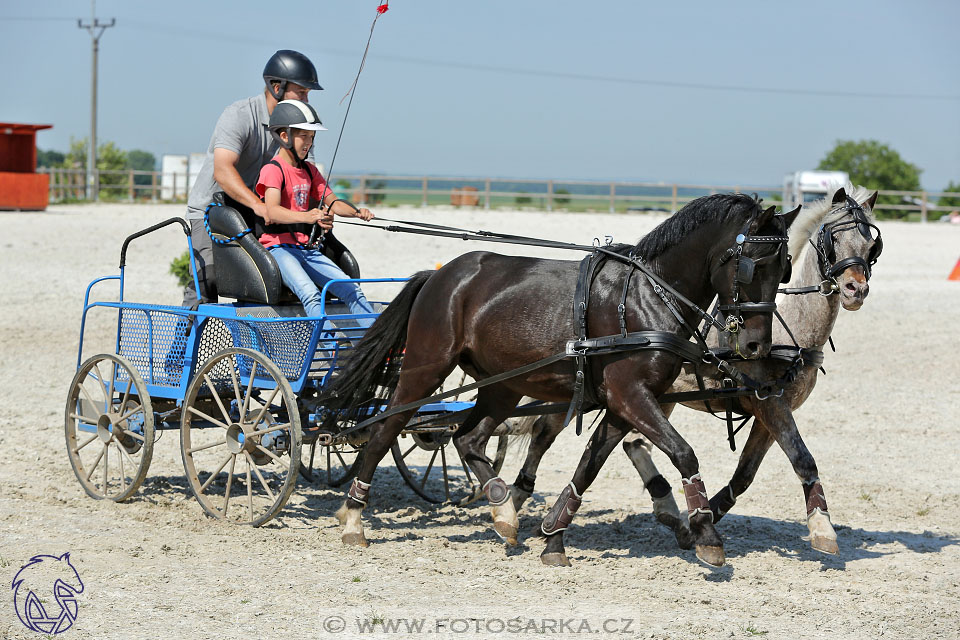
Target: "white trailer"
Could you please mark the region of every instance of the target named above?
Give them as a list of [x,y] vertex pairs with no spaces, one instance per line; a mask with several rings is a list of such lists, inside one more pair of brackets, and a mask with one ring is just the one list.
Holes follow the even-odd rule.
[[823,171],[809,170],[807,171],[799,171],[785,175],[783,187],[783,210],[789,210],[798,205],[816,200],[825,196],[831,188],[844,185],[849,179],[848,173],[841,171]]

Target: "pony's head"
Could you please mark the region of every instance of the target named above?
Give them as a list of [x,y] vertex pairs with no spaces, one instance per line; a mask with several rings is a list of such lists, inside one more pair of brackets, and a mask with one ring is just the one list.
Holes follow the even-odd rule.
[[825,291],[838,293],[841,304],[846,310],[856,310],[860,308],[869,292],[869,281],[873,267],[882,251],[883,242],[872,211],[879,194],[849,183],[844,187],[837,187],[825,198],[806,206],[790,233],[790,251],[797,261],[804,252],[815,252],[819,272]]
[[714,194],[693,200],[640,241],[636,249],[648,260],[673,249],[676,266],[685,267],[688,277],[700,279],[699,286],[707,301],[715,294],[718,298],[728,346],[741,357],[753,359],[768,354],[772,340],[772,319],[777,289],[789,265],[786,246],[786,232],[799,210],[776,216],[774,207],[762,208],[758,198],[740,194]]
[[769,351],[772,340],[772,320],[776,305],[775,300],[779,285],[789,279],[790,263],[787,248],[787,231],[799,212],[799,208],[788,213],[777,215],[774,207],[761,208],[759,200],[754,200],[753,210],[746,209],[747,217],[742,227],[731,237],[719,238],[711,255],[711,282],[716,293],[725,328],[721,339],[736,355],[749,359],[764,357]]

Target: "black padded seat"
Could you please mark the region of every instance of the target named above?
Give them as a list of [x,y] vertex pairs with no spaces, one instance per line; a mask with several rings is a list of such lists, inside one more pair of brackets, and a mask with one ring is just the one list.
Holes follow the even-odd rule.
[[[297,297],[282,282],[281,274],[275,259],[266,248],[262,246],[253,233],[247,233],[238,239],[222,243],[241,234],[247,229],[253,228],[255,214],[250,209],[231,200],[225,194],[217,193],[214,198],[215,205],[210,208],[208,214],[208,229],[214,239],[213,250],[218,295],[240,301],[271,305],[287,303],[299,304]],[[360,278],[359,265],[351,252],[335,238],[332,232],[327,232],[324,237],[323,252],[341,268],[349,278]]]

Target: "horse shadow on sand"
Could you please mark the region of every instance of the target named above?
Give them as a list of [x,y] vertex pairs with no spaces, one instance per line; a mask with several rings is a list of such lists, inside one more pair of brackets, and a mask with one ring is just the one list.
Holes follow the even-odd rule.
[[[847,563],[901,553],[935,553],[960,542],[957,536],[929,531],[874,530],[835,523],[841,552],[833,556],[814,551],[804,539],[808,532],[803,522],[730,513],[717,524],[728,560],[770,550],[783,558],[819,563],[821,570],[845,570]],[[375,491],[362,517],[372,535],[369,540],[372,545],[393,543],[425,537],[419,533],[442,528],[451,528],[456,532],[441,535],[449,543],[487,545],[498,540],[492,529],[489,509],[483,498],[464,506],[428,503],[409,489],[394,467],[378,469]],[[564,538],[569,556],[575,561],[579,551],[597,552],[601,558],[656,558],[673,557],[696,562],[693,550],[680,550],[672,532],[657,522],[651,512],[625,513],[623,509],[591,508],[584,504]],[[345,498],[346,486],[332,487],[300,478],[293,497],[276,518],[262,525],[262,529],[311,528],[334,531],[339,527],[333,515]],[[554,497],[534,493],[520,512],[520,545],[504,548],[507,556],[529,554],[542,545],[538,529]],[[185,476],[159,475],[147,478],[141,491],[129,501],[159,504],[194,499]],[[733,570],[729,564],[706,575],[707,580],[724,581],[732,578]]]

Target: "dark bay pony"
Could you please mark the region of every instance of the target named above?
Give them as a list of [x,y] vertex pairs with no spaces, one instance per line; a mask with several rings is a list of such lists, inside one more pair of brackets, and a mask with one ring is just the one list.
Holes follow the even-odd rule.
[[[331,384],[325,428],[333,426],[350,410],[391,385],[391,367],[403,353],[398,379],[387,410],[428,397],[457,366],[479,381],[564,352],[568,341],[578,336],[572,309],[580,263],[477,252],[460,256],[438,271],[416,273],[363,337],[342,374]],[[638,255],[667,284],[702,309],[717,295],[723,304],[745,303],[734,323],[733,345],[749,359],[764,356],[771,346],[771,309],[751,310],[751,304],[772,302],[786,262],[776,259],[781,250],[758,239],[782,237],[791,220],[776,219],[773,206],[764,210],[756,199],[740,194],[719,194],[696,199],[653,230],[636,247],[619,246],[618,253]],[[690,523],[699,555],[711,564],[723,564],[723,546],[715,530],[693,450],[670,425],[656,400],[679,375],[683,358],[669,351],[645,350],[588,357],[594,395],[609,412],[605,429],[594,433],[572,484],[579,496],[595,478],[604,459],[628,432],[637,429],[668,455],[687,482],[692,513]],[[509,543],[516,544],[518,520],[508,488],[477,445],[511,414],[523,395],[554,402],[571,402],[576,377],[574,360],[568,358],[479,389],[476,404],[460,428],[457,445],[493,507],[494,530]],[[595,272],[586,311],[588,337],[620,334],[618,307],[623,299],[628,331],[659,330],[687,339],[689,335],[640,271],[627,281],[635,266],[609,258]],[[337,515],[344,528],[343,543],[366,546],[361,517],[375,469],[415,411],[411,409],[372,423],[359,470]],[[750,282],[734,282],[740,261],[756,265]],[[679,304],[677,310],[688,324],[697,324],[699,312]]]
[[[779,323],[774,323],[774,344],[792,345],[794,337],[801,348],[822,351],[828,341],[840,309],[858,311],[869,291],[870,272],[883,247],[872,211],[878,193],[849,185],[834,190],[826,199],[805,205],[791,228],[789,245],[795,268],[787,290],[819,287],[820,291],[779,296],[778,310],[793,336]],[[811,548],[830,554],[838,552],[837,537],[832,526],[815,460],[800,435],[792,413],[811,395],[819,375],[816,363],[804,365],[795,381],[786,386],[782,395],[761,400],[751,396],[739,398],[739,410],[755,418],[731,481],[709,500],[714,523],[721,519],[749,487],[767,451],[775,441],[786,454],[802,484]],[[691,535],[673,497],[671,487],[657,469],[650,454],[650,445],[638,431],[625,437],[623,447],[639,473],[654,502],[654,513],[658,520],[673,530],[681,547],[689,548]],[[511,490],[517,511],[532,493],[538,464],[564,425],[556,416],[543,416],[532,426],[530,447],[521,470]],[[744,372],[758,380],[773,380],[781,376],[790,363],[773,357],[737,364]],[[669,392],[693,391],[699,388],[693,372],[685,371],[675,381]],[[720,387],[720,377],[704,371],[708,388]],[[699,411],[711,410],[701,401],[683,403]],[[675,405],[664,405],[665,414],[670,417]],[[722,412],[718,402],[711,409]]]

